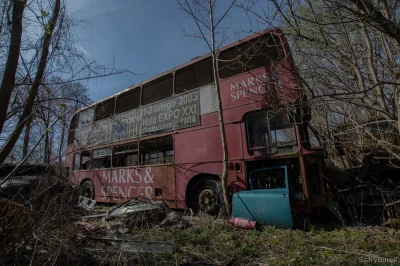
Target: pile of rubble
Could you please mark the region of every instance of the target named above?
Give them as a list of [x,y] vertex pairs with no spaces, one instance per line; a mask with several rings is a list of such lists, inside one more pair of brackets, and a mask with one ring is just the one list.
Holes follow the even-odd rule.
[[105,253],[110,254],[123,252],[127,254],[132,253],[171,254],[175,253],[175,247],[171,242],[148,241],[135,239],[131,234],[132,230],[139,228],[147,228],[155,226],[184,229],[190,226],[189,217],[180,212],[175,211],[169,208],[166,202],[154,202],[146,198],[140,197],[131,199],[118,205],[113,206],[106,211],[94,213],[93,208],[95,202],[81,197],[80,200],[80,206],[87,210],[88,215],[80,216],[74,224],[75,228],[80,231],[78,236],[85,241],[83,249],[93,254],[100,254]]

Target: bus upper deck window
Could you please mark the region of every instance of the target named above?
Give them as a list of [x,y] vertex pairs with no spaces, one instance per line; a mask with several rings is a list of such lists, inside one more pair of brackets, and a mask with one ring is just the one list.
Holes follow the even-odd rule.
[[145,105],[164,99],[170,97],[173,93],[173,78],[172,74],[168,75],[158,79],[155,81],[150,83],[143,86],[142,93],[142,104]]
[[175,93],[177,94],[185,92],[197,88],[207,85],[213,82],[211,58],[207,58],[199,62],[197,62],[184,69],[178,70],[175,76]]
[[96,121],[110,117],[114,115],[115,103],[115,98],[113,98],[106,101],[100,103],[96,105],[95,110],[94,117],[94,121]]
[[178,94],[187,91],[189,91],[195,88],[194,81],[194,72],[193,68],[188,68],[190,69],[186,69],[178,71],[175,76],[175,93]]
[[279,36],[275,35],[264,35],[223,51],[219,56],[219,75],[222,79],[231,77],[258,68],[267,66],[274,62],[280,62],[284,57],[284,53],[283,48],[280,42]]
[[135,89],[125,92],[117,97],[116,104],[116,109],[115,113],[118,114],[134,109],[139,107],[140,103],[140,88],[136,89]]

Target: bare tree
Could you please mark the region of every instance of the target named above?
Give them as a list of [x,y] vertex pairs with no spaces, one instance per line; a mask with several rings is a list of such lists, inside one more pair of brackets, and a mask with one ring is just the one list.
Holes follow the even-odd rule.
[[[206,42],[207,46],[211,52],[212,58],[214,85],[217,91],[218,113],[221,137],[222,149],[222,169],[221,182],[226,211],[229,215],[231,211],[230,203],[231,201],[227,182],[228,174],[228,153],[226,139],[225,126],[222,108],[221,95],[218,79],[217,58],[217,49],[224,41],[223,36],[220,31],[221,29],[221,22],[226,19],[230,11],[235,4],[236,0],[232,0],[227,6],[226,9],[218,14],[216,14],[216,9],[218,1],[214,0],[179,0],[178,3],[179,7],[192,19],[195,25],[194,33],[188,34],[186,35],[200,39]],[[218,39],[218,34],[222,35],[222,38]]]
[[[46,100],[43,107],[37,104],[43,102],[37,97],[50,86],[65,84],[100,77],[122,73],[122,70],[115,70],[113,64],[109,67],[104,67],[89,59],[78,49],[73,29],[75,22],[67,13],[64,0],[46,0],[30,1],[8,0],[0,3],[0,56],[8,59],[4,63],[0,61],[0,75],[1,79],[0,98],[0,162],[1,165],[11,153],[18,142],[27,125],[25,137],[24,154],[27,154],[31,123],[35,121],[35,114],[39,111],[57,112],[49,110],[52,105]],[[47,145],[49,151],[51,136],[46,135]],[[51,121],[48,113],[46,121]],[[9,15],[12,9],[12,16]]]
[[[344,123],[358,129],[352,133],[359,138],[359,162],[363,160],[361,154],[378,154],[380,150],[385,152],[385,159],[400,159],[399,154],[398,136],[400,131],[399,122],[399,67],[397,58],[399,52],[395,24],[397,25],[398,9],[398,1],[326,1],[275,0],[258,2],[249,1],[241,7],[260,23],[269,27],[278,26],[283,29],[287,37],[299,71],[299,77],[302,81],[308,97],[308,101],[313,110],[313,127],[323,134],[326,142],[331,145],[331,151],[335,151],[334,144],[340,144],[349,148],[349,142],[338,136],[341,127]],[[378,120],[390,124],[384,128],[380,127],[380,134],[371,134],[371,122]],[[365,137],[371,138],[380,145],[371,145],[372,141],[366,141]],[[337,153],[331,152],[330,156],[335,157]],[[268,8],[270,12],[262,12]]]

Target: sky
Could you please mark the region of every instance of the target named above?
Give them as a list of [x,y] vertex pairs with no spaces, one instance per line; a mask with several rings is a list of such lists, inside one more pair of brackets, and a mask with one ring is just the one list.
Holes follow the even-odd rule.
[[[195,57],[208,53],[209,51],[205,42],[184,35],[183,28],[188,32],[192,32],[191,27],[195,25],[191,19],[181,10],[179,10],[176,0],[66,0],[67,9],[74,18],[86,21],[73,29],[78,38],[77,45],[86,56],[104,65],[110,65],[113,61],[116,68],[133,72],[88,81],[87,85],[90,91],[90,95],[93,100],[97,101],[124,89],[132,85],[147,79],[190,60]],[[245,31],[249,29],[249,20],[242,10],[235,7],[223,24],[226,29],[226,45],[248,35]],[[228,4],[229,0],[220,0],[219,10],[224,9],[224,4]]]

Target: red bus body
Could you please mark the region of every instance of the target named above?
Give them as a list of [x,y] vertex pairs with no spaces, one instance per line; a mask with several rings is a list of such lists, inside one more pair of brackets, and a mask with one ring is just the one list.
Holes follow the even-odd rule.
[[[175,93],[178,84],[175,77],[179,71],[210,57],[205,55],[132,87],[108,98],[101,102],[110,101],[131,90],[140,89],[162,77],[172,75],[174,80],[174,101],[163,103],[164,100],[143,106],[143,99],[138,108],[142,113],[140,124],[142,132],[134,138],[114,137],[106,139],[108,135],[117,132],[115,122],[112,126],[106,126],[94,135],[104,139],[93,144],[83,144],[76,139],[77,132],[89,124],[101,123],[101,119],[94,122],[78,116],[85,110],[78,112],[71,128],[70,139],[67,149],[66,164],[72,181],[80,185],[89,180],[94,183],[94,200],[101,202],[120,202],[139,195],[167,201],[171,208],[183,208],[189,204],[188,199],[196,186],[196,182],[205,177],[218,179],[222,172],[222,149],[217,104],[213,87],[208,85],[179,94]],[[303,133],[306,127],[301,123],[293,123],[295,131],[296,145],[292,150],[283,152],[261,152],[249,146],[249,127],[246,123],[248,115],[253,112],[266,111],[279,106],[282,110],[288,110],[290,106],[299,106],[304,99],[301,85],[297,79],[295,66],[283,35],[279,30],[261,32],[220,49],[219,54],[248,41],[267,35],[278,36],[281,47],[285,54],[281,61],[225,78],[218,77],[229,159],[228,185],[232,193],[248,189],[248,174],[253,169],[283,165],[287,165],[292,176],[294,192],[297,196],[297,200],[291,198],[291,208],[299,212],[311,212],[314,207],[320,207],[326,204],[322,178],[323,158],[320,150],[312,150],[307,144],[308,140]],[[137,155],[137,161],[128,166],[116,167],[119,145],[132,143],[130,160]],[[162,143],[159,153],[141,154],[142,145],[151,145],[151,139],[159,139],[164,136],[166,141]],[[192,125],[171,130],[162,130],[169,127],[174,115],[186,115],[175,125],[188,123]],[[165,110],[158,113],[157,117],[143,118],[149,106]],[[93,169],[95,157],[108,158],[104,166]],[[137,130],[132,122],[123,132],[129,132]],[[184,106],[177,111],[170,106],[180,104]],[[281,111],[278,115],[286,120],[285,111]],[[154,131],[150,134],[144,134],[145,130]],[[94,151],[102,148],[110,148],[108,150]],[[301,113],[299,108],[295,107],[297,113]],[[118,102],[113,109],[118,110]],[[193,103],[184,105],[184,101]],[[139,91],[142,98],[144,91]],[[96,109],[96,103],[91,107]],[[173,145],[172,152],[168,150]],[[105,157],[99,153],[106,153]]]

